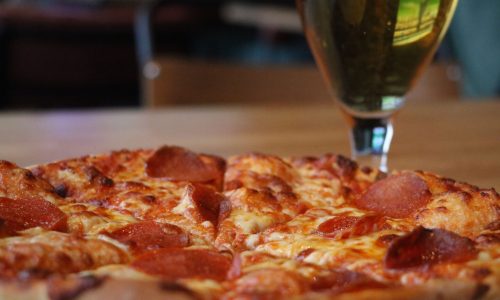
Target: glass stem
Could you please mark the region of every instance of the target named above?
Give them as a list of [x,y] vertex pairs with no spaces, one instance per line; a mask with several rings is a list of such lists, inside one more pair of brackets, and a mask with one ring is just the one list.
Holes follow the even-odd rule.
[[378,118],[370,119],[353,117],[351,127],[351,149],[352,157],[362,166],[364,165],[379,169],[387,173],[387,156],[393,135],[393,130],[391,118]]

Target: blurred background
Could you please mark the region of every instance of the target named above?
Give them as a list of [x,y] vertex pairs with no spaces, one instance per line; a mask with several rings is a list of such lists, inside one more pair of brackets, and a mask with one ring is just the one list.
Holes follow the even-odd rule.
[[[173,1],[118,0],[0,0],[0,110],[89,108],[100,107],[154,107],[172,105],[282,103],[326,102],[331,100],[316,68],[303,35],[294,0],[193,0]],[[440,99],[460,99],[476,101],[500,96],[500,0],[461,0],[449,31],[431,66],[408,97],[421,101]]]

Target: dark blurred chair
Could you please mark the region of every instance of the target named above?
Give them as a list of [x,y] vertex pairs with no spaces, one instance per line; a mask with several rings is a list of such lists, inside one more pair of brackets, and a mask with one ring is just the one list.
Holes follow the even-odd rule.
[[162,56],[146,64],[144,88],[145,106],[154,107],[169,105],[220,104],[282,104],[306,102],[325,102],[330,100],[327,90],[319,73],[313,65],[271,66],[249,66],[229,63],[213,62]]
[[[0,2],[0,109],[39,109],[138,106],[140,92],[135,43],[134,22],[138,5],[151,2],[147,0],[46,0],[13,0]],[[190,34],[193,30],[183,20],[185,10],[159,9],[154,24],[155,30],[161,38],[157,39],[157,48],[183,54],[189,51],[189,46],[193,44],[193,39]],[[207,23],[218,7],[211,2],[201,7],[193,0],[182,0],[183,5],[188,8],[195,21],[200,20]]]
[[10,109],[71,108],[84,107],[136,105],[139,92],[135,55],[132,30],[135,8],[131,5],[90,6],[58,2],[42,4],[43,1],[10,1],[16,3],[11,5],[0,1],[0,102],[3,107]]

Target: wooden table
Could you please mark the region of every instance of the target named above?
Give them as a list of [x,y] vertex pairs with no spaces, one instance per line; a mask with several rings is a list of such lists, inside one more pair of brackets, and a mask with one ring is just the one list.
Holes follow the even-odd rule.
[[[346,124],[335,106],[322,106],[308,107],[207,107],[177,108],[161,110],[120,110],[73,112],[27,113],[0,113],[0,158],[16,162],[23,166],[85,154],[123,148],[151,147],[167,144],[183,145],[197,151],[226,155],[254,150],[283,155],[319,154],[324,152],[349,153]],[[410,103],[397,117],[395,124],[395,136],[389,162],[391,168],[406,169],[423,169],[476,184],[482,187],[493,187],[500,190],[500,101],[473,102]]]

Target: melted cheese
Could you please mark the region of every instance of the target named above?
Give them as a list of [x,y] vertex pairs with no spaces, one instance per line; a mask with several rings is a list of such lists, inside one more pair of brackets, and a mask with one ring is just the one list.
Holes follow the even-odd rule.
[[345,203],[344,199],[339,193],[340,186],[340,182],[336,181],[329,180],[322,178],[317,178],[311,179],[303,176],[300,183],[294,184],[293,188],[294,192],[298,195],[300,200],[314,207],[333,206],[339,206]]
[[118,205],[119,208],[130,212],[137,216],[141,216],[146,214],[152,207],[152,205],[148,203],[145,203],[142,197],[140,197],[144,195],[138,195],[135,193],[128,193],[126,192],[116,197],[121,200]]
[[300,200],[314,207],[333,206],[338,206],[344,204],[345,200],[341,194],[341,182],[337,179],[332,179],[329,175],[324,173],[325,171],[318,170],[309,165],[307,165],[297,169],[301,179],[294,183],[293,188],[294,192],[298,195]]
[[176,214],[182,215],[189,209],[194,209],[194,207],[192,203],[189,199],[189,197],[183,196],[181,200],[177,206],[172,209],[172,212]]
[[[264,269],[284,269],[291,272],[297,272],[307,278],[313,278],[322,269],[319,269],[313,265],[309,264],[305,264],[298,261],[285,258],[269,256],[261,253],[257,251],[246,251],[241,254],[243,260],[243,266],[242,273],[248,273]],[[252,258],[257,258],[256,263]]]
[[234,213],[234,216],[232,212],[233,222],[237,228],[241,229],[241,233],[249,234],[259,232],[267,228],[272,224],[276,222],[272,215],[255,213],[242,211],[243,210],[239,210]]
[[56,198],[53,194],[45,192],[44,193],[43,191],[38,193],[38,196],[43,199],[57,205],[59,199],[56,199]]
[[123,249],[121,250],[128,251],[129,249],[129,247],[127,245],[123,244],[116,240],[109,237],[109,236],[102,234],[100,234],[96,236],[97,238],[98,239],[106,242],[112,244],[118,248]]
[[249,249],[253,249],[257,246],[260,241],[260,237],[259,234],[251,234],[246,238],[245,242],[245,246]]
[[70,182],[73,184],[81,184],[86,182],[87,180],[80,175],[76,173],[71,169],[59,169],[56,174],[57,178],[64,181]]
[[138,221],[134,217],[115,211],[95,206],[88,204],[80,203],[78,204],[70,204],[59,207],[60,209],[68,215],[68,222],[70,230],[80,233],[85,233],[89,235],[96,235],[103,231],[107,231],[109,232],[127,225]]
[[303,250],[313,249],[314,251],[305,258],[304,261],[310,263],[321,266],[332,267],[346,267],[354,270],[362,268],[365,265],[380,262],[385,254],[386,249],[377,245],[376,240],[383,235],[401,233],[390,229],[372,234],[349,239],[339,240],[331,239],[313,235],[308,235],[286,234],[275,232],[271,234],[267,237],[268,242],[260,245],[255,248],[256,251],[260,251],[281,257],[296,258]]

